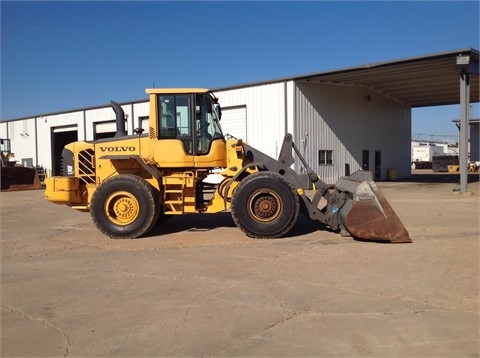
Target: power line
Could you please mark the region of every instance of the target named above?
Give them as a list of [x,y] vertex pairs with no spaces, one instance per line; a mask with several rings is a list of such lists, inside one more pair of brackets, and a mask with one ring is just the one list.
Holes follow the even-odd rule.
[[433,137],[448,138],[458,138],[458,135],[437,134],[425,133],[417,133],[419,134],[414,134],[412,137],[417,139],[423,136]]

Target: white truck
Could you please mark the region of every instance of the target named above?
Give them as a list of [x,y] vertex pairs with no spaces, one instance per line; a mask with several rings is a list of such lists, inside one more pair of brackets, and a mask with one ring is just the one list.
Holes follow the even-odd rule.
[[420,145],[412,147],[412,169],[432,169],[432,163],[433,157],[444,154],[444,150],[442,146],[431,145],[430,143],[426,145]]

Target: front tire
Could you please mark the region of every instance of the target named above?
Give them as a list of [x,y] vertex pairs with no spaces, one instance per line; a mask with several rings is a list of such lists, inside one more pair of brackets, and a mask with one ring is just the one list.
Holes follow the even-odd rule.
[[154,188],[144,179],[134,175],[128,174],[122,174],[111,178],[103,182],[95,191],[92,197],[91,204],[91,216],[94,223],[101,232],[113,239],[131,239],[136,238],[148,232],[155,224],[160,212],[160,208]]
[[233,194],[231,209],[232,217],[237,226],[248,236],[256,238],[277,238],[282,236],[289,232],[295,224],[298,217],[299,209],[299,200],[298,195],[286,179],[282,176],[273,172],[259,172],[250,175],[239,183]]

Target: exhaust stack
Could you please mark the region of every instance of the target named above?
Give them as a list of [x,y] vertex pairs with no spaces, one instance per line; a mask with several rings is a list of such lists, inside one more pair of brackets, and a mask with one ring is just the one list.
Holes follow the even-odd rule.
[[111,105],[114,112],[115,112],[116,118],[116,129],[117,129],[116,133],[114,137],[116,138],[118,137],[122,137],[127,135],[125,127],[125,114],[123,110],[119,104],[113,101],[111,101]]

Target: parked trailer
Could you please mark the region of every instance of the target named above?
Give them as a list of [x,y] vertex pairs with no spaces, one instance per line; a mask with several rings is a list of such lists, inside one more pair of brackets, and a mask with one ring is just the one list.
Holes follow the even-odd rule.
[[433,157],[438,155],[442,155],[444,153],[442,147],[434,145],[421,145],[412,147],[412,169],[432,169],[432,165]]

